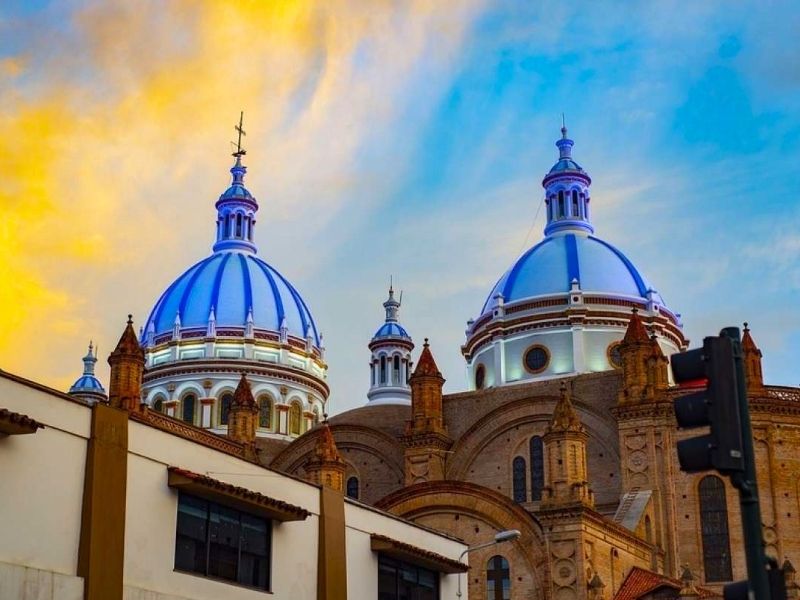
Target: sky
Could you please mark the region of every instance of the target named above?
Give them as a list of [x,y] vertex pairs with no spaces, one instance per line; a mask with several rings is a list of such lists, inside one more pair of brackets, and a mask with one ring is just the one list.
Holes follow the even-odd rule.
[[543,237],[542,177],[556,160],[561,114],[565,113],[576,160],[591,174],[595,233],[624,251],[681,318],[694,346],[723,327],[748,321],[764,357],[765,380],[778,385],[800,385],[795,364],[800,353],[800,201],[797,183],[800,165],[800,5],[790,1],[520,2],[510,0],[297,2],[3,0],[0,14],[0,368],[66,390],[79,375],[89,338],[100,346],[99,376],[107,384],[106,360],[131,312],[138,328],[168,283],[209,252],[214,239],[215,199],[228,186],[233,125],[245,111],[247,184],[261,204],[255,236],[260,256],[286,276],[302,294],[326,340],[332,414],[365,403],[368,384],[368,341],[381,322],[390,274],[403,294],[401,321],[418,345],[427,337],[450,392],[466,389],[461,347],[466,321],[476,316],[494,283],[521,253]]

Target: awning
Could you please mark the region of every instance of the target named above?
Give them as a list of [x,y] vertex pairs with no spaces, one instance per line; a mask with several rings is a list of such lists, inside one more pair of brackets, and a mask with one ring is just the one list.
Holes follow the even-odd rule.
[[44,428],[44,425],[25,415],[13,412],[6,409],[0,409],[0,434],[10,435],[33,434],[40,428]]
[[176,467],[168,467],[168,483],[169,487],[209,500],[256,514],[281,522],[305,520],[310,514],[306,509],[264,495],[247,489],[213,479],[209,477]]
[[470,569],[468,565],[427,550],[422,549],[378,534],[371,534],[371,549],[382,554],[442,573],[448,574],[466,572]]

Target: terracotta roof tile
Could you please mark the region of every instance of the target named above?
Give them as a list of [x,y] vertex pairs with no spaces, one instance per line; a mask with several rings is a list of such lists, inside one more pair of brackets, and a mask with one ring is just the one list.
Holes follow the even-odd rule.
[[[650,593],[661,587],[669,587],[679,591],[683,586],[683,582],[639,567],[633,567],[624,580],[622,585],[614,596],[614,600],[638,600],[645,595]],[[720,596],[716,592],[698,586],[697,589],[700,598],[714,598]]]
[[373,551],[380,552],[401,560],[407,560],[416,564],[444,573],[456,573],[467,572],[470,568],[467,564],[438,554],[382,535],[371,534],[371,547]]
[[10,411],[8,409],[0,408],[0,434],[13,435],[35,433],[38,429],[46,427],[44,425],[26,415]]

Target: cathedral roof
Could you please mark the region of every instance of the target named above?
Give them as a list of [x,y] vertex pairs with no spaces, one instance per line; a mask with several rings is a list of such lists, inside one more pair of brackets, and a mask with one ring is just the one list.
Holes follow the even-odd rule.
[[[595,236],[575,232],[549,236],[525,252],[499,280],[486,299],[481,314],[487,313],[498,304],[498,295],[502,295],[503,301],[509,303],[540,296],[569,293],[575,280],[583,292],[629,296],[647,299],[651,287],[649,283],[628,258],[617,248]],[[664,304],[660,296],[653,291],[653,300],[660,305]]]
[[278,332],[284,324],[291,335],[305,339],[310,332],[316,346],[320,344],[319,332],[307,305],[297,290],[275,269],[252,253],[234,250],[216,252],[189,268],[169,286],[156,303],[144,328],[145,336],[150,332],[156,337],[172,330],[178,315],[181,328],[207,328],[212,317],[217,328],[226,327],[245,328],[251,309],[254,328]]
[[233,154],[237,158],[231,170],[232,184],[217,200],[216,242],[213,246],[213,254],[191,266],[169,285],[155,304],[142,331],[141,343],[151,346],[159,337],[177,330],[193,329],[206,330],[208,337],[215,337],[217,328],[238,328],[249,331],[260,330],[285,333],[301,339],[311,338],[317,348],[321,347],[320,335],[306,303],[298,292],[284,276],[256,255],[257,251],[253,235],[258,204],[244,185],[245,168],[241,163],[244,152],[240,150]]

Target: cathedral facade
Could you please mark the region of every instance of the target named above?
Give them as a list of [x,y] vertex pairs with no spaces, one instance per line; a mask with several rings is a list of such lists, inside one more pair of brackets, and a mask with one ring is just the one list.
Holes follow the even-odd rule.
[[[686,475],[677,464],[676,441],[689,436],[677,429],[671,401],[687,391],[672,384],[668,356],[688,348],[679,315],[620,250],[594,233],[590,176],[572,157],[573,142],[563,127],[556,162],[543,180],[547,221],[543,239],[522,255],[496,282],[477,315],[468,321],[462,350],[468,374],[464,392],[445,395],[433,348],[426,339],[414,364],[412,337],[399,321],[400,303],[390,288],[385,319],[368,343],[369,371],[365,373],[365,405],[323,420],[328,393],[324,344],[307,304],[288,280],[257,256],[253,234],[258,204],[244,185],[243,151],[236,154],[231,187],[217,200],[216,238],[211,256],[190,267],[159,297],[138,338],[144,357],[140,403],[147,409],[233,439],[247,449],[248,459],[331,488],[356,500],[483,547],[470,553],[465,582],[471,599],[481,600],[719,597],[723,584],[747,577],[737,494],[728,481],[712,473]],[[797,596],[790,563],[800,560],[800,389],[765,385],[761,371],[761,354],[746,326],[743,343],[756,451],[764,538],[769,553],[786,564],[790,595]],[[484,546],[498,531],[520,530],[513,542]],[[234,391],[245,378],[253,391],[247,404],[238,400]],[[86,393],[87,385],[76,383],[76,393]]]

